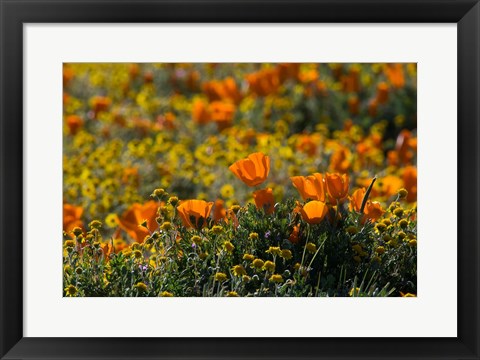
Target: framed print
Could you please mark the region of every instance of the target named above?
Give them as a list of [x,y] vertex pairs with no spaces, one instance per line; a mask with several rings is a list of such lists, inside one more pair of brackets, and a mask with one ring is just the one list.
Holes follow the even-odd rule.
[[478,174],[480,7],[477,1],[289,2],[118,1],[32,2],[1,0],[2,15],[1,100],[1,285],[0,358],[278,358],[479,358],[478,335],[479,297]]

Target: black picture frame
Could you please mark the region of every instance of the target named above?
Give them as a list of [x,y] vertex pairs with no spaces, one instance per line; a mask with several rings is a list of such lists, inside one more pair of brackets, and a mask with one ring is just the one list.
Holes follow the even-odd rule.
[[[479,253],[480,121],[480,5],[478,0],[298,0],[261,0],[257,1],[221,0],[127,0],[121,1],[95,0],[0,0],[1,27],[0,100],[0,267],[0,358],[5,359],[112,359],[116,358],[149,359],[157,358],[184,359],[248,358],[254,359],[349,358],[441,359],[479,359],[480,258]],[[458,271],[458,338],[182,338],[27,338],[23,336],[23,139],[23,23],[116,23],[120,22],[135,23],[170,22],[233,22],[358,23],[378,22],[411,23],[457,23],[458,29]],[[454,174],[452,169],[446,169],[445,186]],[[439,289],[439,297],[445,289]]]

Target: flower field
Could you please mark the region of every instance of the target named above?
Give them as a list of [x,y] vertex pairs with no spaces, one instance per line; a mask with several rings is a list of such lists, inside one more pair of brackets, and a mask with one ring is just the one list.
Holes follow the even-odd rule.
[[63,280],[64,296],[234,297],[241,296],[264,297],[356,297],[417,296],[417,210],[416,64],[179,64],[65,63],[63,69]]

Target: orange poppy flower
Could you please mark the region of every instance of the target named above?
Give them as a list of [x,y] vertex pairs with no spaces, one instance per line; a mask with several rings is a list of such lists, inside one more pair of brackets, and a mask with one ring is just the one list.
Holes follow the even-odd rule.
[[349,178],[347,174],[339,175],[341,174],[332,174],[326,173],[325,180],[327,192],[330,198],[339,201],[343,199],[347,196],[349,188]]
[[362,188],[355,190],[351,197],[349,197],[350,203],[349,202],[349,207],[350,211],[360,212],[362,202],[366,192],[366,188]]
[[376,98],[379,104],[383,104],[387,102],[389,93],[389,87],[387,83],[383,82],[382,82],[378,84],[377,89],[377,94]]
[[273,193],[271,188],[267,188],[267,189],[258,190],[253,193],[254,200],[257,208],[260,209],[264,209],[265,213],[268,214],[272,214],[274,211],[274,202],[275,204]]
[[76,227],[83,228],[83,223],[81,219],[83,212],[83,208],[81,207],[68,204],[63,204],[63,230],[68,233],[72,231]]
[[185,227],[189,227],[193,228],[200,229],[206,224],[206,220],[209,216],[213,206],[213,202],[207,202],[203,200],[187,200],[182,202],[177,208],[178,212]]
[[219,199],[215,201],[214,208],[213,219],[214,217],[215,222],[218,222],[226,218],[227,213],[225,208],[224,205],[224,201],[220,199]]
[[317,148],[318,140],[315,136],[309,135],[300,135],[297,141],[296,148],[299,151],[306,154],[311,157],[314,156],[317,151]]
[[328,212],[328,208],[326,204],[321,201],[313,200],[304,205],[301,211],[301,215],[304,221],[310,224],[319,224],[324,218]]
[[394,175],[388,175],[384,177],[377,180],[377,186],[372,189],[372,196],[376,197],[376,196],[388,198],[389,197],[395,195],[402,186],[402,179]]
[[300,226],[299,224],[295,225],[294,225],[291,233],[288,239],[291,243],[295,244],[299,242],[299,238]]
[[349,70],[349,71],[348,75],[343,75],[341,81],[343,86],[343,90],[348,93],[357,92],[360,90],[360,68],[356,66],[352,66]]
[[384,67],[384,72],[389,81],[393,86],[397,88],[401,88],[404,87],[405,83],[405,79],[404,75],[403,64],[399,63],[395,63],[397,64],[387,64],[385,68]]
[[371,99],[368,104],[368,112],[371,117],[376,117],[377,115],[378,107],[378,103],[377,99]]
[[299,63],[281,63],[277,65],[277,69],[280,82],[283,83],[285,80],[290,79],[298,79],[299,75],[300,65]]
[[111,103],[112,102],[110,98],[102,96],[94,96],[90,101],[91,106],[94,112],[95,116],[100,112],[105,111],[110,107]]
[[148,229],[152,231],[157,227],[156,219],[157,215],[158,205],[155,201],[149,201],[143,204],[135,203],[131,205],[117,221],[120,227],[131,237],[138,243],[142,243],[146,236],[150,234],[146,228],[139,225],[146,219]]
[[249,89],[258,96],[266,96],[275,93],[278,89],[281,84],[280,82],[279,73],[277,69],[262,69],[260,71],[246,75],[246,79],[249,85]]
[[352,96],[348,98],[348,102],[349,112],[353,115],[357,115],[359,114],[360,102],[358,97],[356,96]]
[[192,105],[192,115],[193,121],[199,124],[205,124],[209,122],[211,117],[210,110],[209,112],[208,104],[202,100],[198,99],[195,99]]
[[269,174],[270,166],[270,158],[262,153],[260,152],[250,154],[246,159],[240,160],[231,165],[229,168],[235,175],[247,185],[252,187],[260,184],[264,182]]
[[230,126],[231,126],[235,112],[235,105],[231,103],[227,102],[215,101],[210,104],[209,109],[212,121],[216,123],[219,130],[222,130]]
[[416,148],[416,140],[412,134],[409,130],[404,129],[400,133],[397,138],[395,150],[401,163],[406,164],[410,164],[415,154]]
[[343,173],[347,172],[351,164],[350,157],[351,159],[351,153],[349,149],[345,147],[341,146],[339,146],[337,150],[333,153],[330,159],[330,169],[336,172]]
[[322,174],[318,173],[314,173],[313,175],[305,176],[296,176],[290,178],[293,184],[297,189],[304,200],[310,199],[314,200],[325,201],[325,191],[323,178]]
[[365,207],[364,212],[365,213],[363,221],[367,220],[371,220],[373,222],[377,221],[385,212],[380,203],[375,201],[371,202],[373,201],[368,200]]
[[415,166],[408,166],[404,169],[403,174],[403,176],[402,176],[405,189],[408,191],[407,199],[406,197],[407,202],[415,202],[417,199],[417,170]]
[[80,116],[76,115],[70,115],[66,117],[66,122],[69,132],[71,135],[75,135],[82,126],[83,126],[84,122],[82,118]]

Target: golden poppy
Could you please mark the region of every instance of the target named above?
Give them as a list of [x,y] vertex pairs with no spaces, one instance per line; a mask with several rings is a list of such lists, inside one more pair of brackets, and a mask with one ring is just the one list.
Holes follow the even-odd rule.
[[393,86],[397,88],[401,88],[404,87],[405,83],[405,79],[404,75],[403,64],[399,63],[394,63],[396,64],[387,64],[384,69],[384,72],[389,81]]
[[220,199],[217,199],[214,204],[214,210],[213,217],[215,222],[218,222],[226,218],[227,213],[225,208],[224,205],[224,201]]
[[343,173],[347,172],[351,164],[350,157],[351,159],[351,153],[349,149],[345,147],[341,146],[339,146],[337,150],[333,153],[330,159],[330,169],[336,172]]
[[382,82],[378,84],[377,89],[377,94],[376,98],[379,104],[383,104],[387,102],[389,93],[389,87],[387,83],[383,82]]
[[[380,218],[385,212],[381,206],[380,202],[373,202],[367,199],[363,212],[363,216],[361,222],[363,223],[367,220],[374,222]],[[360,188],[355,191],[349,199],[350,200],[349,209],[352,211],[360,212],[362,203],[366,192],[365,188]]]
[[213,206],[213,202],[207,202],[203,200],[187,200],[182,202],[177,208],[179,214],[184,225],[184,226],[199,229],[206,225],[206,221],[210,214],[211,210]]
[[209,109],[212,122],[213,121],[216,123],[219,130],[222,130],[230,126],[232,123],[235,111],[235,105],[231,103],[219,101],[215,101],[210,104]]
[[311,157],[314,156],[317,151],[317,145],[319,141],[317,137],[310,135],[302,135],[298,138],[296,146],[297,150],[301,152],[306,154]]
[[364,216],[364,221],[368,219],[372,221],[373,222],[377,221],[384,213],[385,212],[380,203],[375,201],[373,202],[369,200],[366,204],[364,211],[365,215]]
[[322,174],[318,173],[314,173],[313,175],[305,176],[296,176],[290,178],[293,184],[297,189],[304,200],[310,199],[314,200],[325,201],[325,193],[324,182]]
[[265,213],[268,214],[272,214],[274,211],[274,202],[275,204],[273,193],[271,188],[267,188],[267,189],[258,190],[253,193],[254,200],[257,208],[260,209],[264,209]]
[[349,207],[350,211],[360,212],[362,202],[366,192],[365,188],[362,188],[355,190],[351,197],[349,197],[350,203],[349,202]]
[[310,224],[319,224],[323,220],[326,215],[328,211],[328,207],[325,203],[321,201],[313,200],[304,205],[301,211],[301,215],[304,221]]
[[347,196],[349,188],[349,178],[347,174],[340,175],[336,173],[332,174],[326,173],[325,180],[327,192],[330,198],[339,201],[343,199]]
[[417,170],[415,166],[408,166],[404,169],[403,174],[403,176],[402,176],[405,189],[409,192],[406,198],[407,202],[415,202],[417,199]]
[[83,126],[84,122],[82,118],[80,116],[76,115],[70,115],[66,117],[66,122],[69,132],[71,135],[75,135],[82,126]]
[[205,124],[209,122],[210,121],[211,115],[208,106],[203,100],[197,99],[193,101],[192,110],[192,115],[193,121],[199,124]]
[[356,96],[352,96],[348,98],[348,102],[349,112],[353,115],[357,115],[359,114],[360,102],[358,97]]
[[110,98],[109,97],[99,96],[94,96],[91,100],[90,98],[90,103],[94,113],[95,118],[99,112],[106,111],[110,106],[112,102]]
[[83,212],[83,208],[81,207],[68,204],[63,204],[63,230],[68,233],[72,231],[75,227],[79,227],[83,229],[83,223],[81,219]]
[[270,158],[262,153],[259,152],[248,155],[247,159],[243,159],[236,162],[228,168],[241,180],[247,185],[252,187],[260,184],[264,182],[267,177],[269,173],[270,167]]
[[[130,206],[121,217],[117,220],[120,227],[131,237],[138,243],[142,243],[146,236],[150,234],[149,230],[153,231],[157,225],[156,221],[158,205],[155,201],[149,201],[143,204],[135,203]],[[143,226],[139,226],[146,221],[146,228]]]
[[299,238],[300,226],[299,224],[295,225],[294,225],[291,233],[288,239],[291,243],[295,244],[299,242]]

